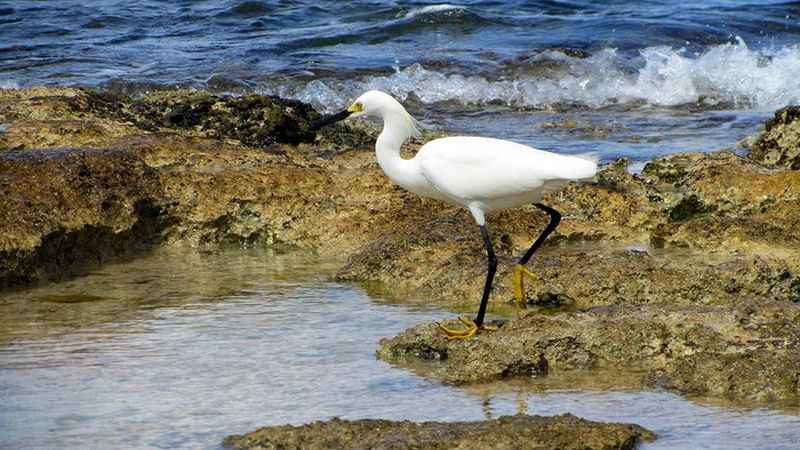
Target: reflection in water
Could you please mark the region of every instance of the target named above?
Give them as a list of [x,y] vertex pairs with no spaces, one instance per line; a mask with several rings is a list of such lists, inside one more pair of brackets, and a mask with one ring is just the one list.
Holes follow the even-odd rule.
[[523,413],[548,416],[568,412],[590,420],[637,423],[657,433],[657,441],[643,445],[642,449],[680,449],[695,448],[718,449],[800,449],[800,419],[797,408],[782,411],[736,407],[717,400],[702,399],[699,403],[688,401],[675,394],[662,391],[642,390],[639,386],[640,374],[608,370],[570,373],[562,377],[547,377],[534,381],[518,379],[466,387],[467,392],[482,399],[482,410],[487,420],[506,415]]
[[596,420],[637,422],[656,431],[661,437],[651,448],[798,447],[800,421],[796,416],[769,411],[702,406],[668,393],[636,390],[609,392],[604,385],[585,385],[586,389],[568,391],[559,385],[536,385],[520,381],[457,389],[378,362],[373,355],[378,341],[420,321],[443,318],[442,311],[377,302],[355,287],[327,282],[323,276],[337,266],[300,255],[278,255],[256,250],[204,253],[170,250],[130,262],[107,266],[98,272],[68,282],[0,296],[0,448],[58,449],[63,448],[216,448],[226,434],[246,432],[266,424],[301,423],[334,417],[427,420],[474,420],[525,411],[536,414],[572,413]]

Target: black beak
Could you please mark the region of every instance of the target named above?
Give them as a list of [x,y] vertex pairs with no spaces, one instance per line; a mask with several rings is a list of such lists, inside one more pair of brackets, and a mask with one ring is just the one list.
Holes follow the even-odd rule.
[[310,124],[309,129],[311,131],[316,131],[323,127],[331,124],[345,119],[353,113],[347,110],[340,111],[341,112],[321,117],[320,119]]

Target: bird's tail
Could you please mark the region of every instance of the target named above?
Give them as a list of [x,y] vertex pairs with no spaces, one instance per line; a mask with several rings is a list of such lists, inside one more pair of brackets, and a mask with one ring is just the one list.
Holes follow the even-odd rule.
[[574,180],[589,181],[594,179],[599,169],[599,153],[594,152],[572,155],[570,155],[580,160],[583,160],[581,164],[572,167],[572,171],[571,176],[565,177]]

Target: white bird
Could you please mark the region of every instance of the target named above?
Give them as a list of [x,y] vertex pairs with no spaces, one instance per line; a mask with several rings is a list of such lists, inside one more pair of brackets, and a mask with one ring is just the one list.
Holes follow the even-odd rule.
[[483,330],[492,331],[495,327],[484,325],[486,309],[497,264],[490,237],[486,227],[485,213],[532,203],[550,216],[549,224],[515,266],[513,279],[516,301],[521,308],[525,303],[522,285],[523,275],[538,279],[536,275],[526,270],[524,266],[547,237],[559,224],[561,216],[558,211],[539,202],[544,194],[561,188],[569,182],[593,179],[597,172],[597,163],[584,157],[562,155],[495,138],[461,136],[436,139],[423,145],[412,159],[403,159],[400,154],[401,146],[408,138],[421,136],[416,121],[397,100],[384,92],[373,90],[365,93],[344,111],[327,117],[312,125],[312,130],[349,117],[376,117],[383,120],[383,129],[376,141],[377,162],[391,181],[411,192],[467,208],[480,228],[488,258],[488,271],[476,319],[459,318],[468,328],[457,330],[440,325],[450,338],[463,339]]

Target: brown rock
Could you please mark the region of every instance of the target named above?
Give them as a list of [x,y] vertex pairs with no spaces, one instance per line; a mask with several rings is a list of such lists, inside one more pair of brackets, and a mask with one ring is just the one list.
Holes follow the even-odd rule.
[[655,434],[637,425],[592,422],[568,414],[550,417],[518,415],[477,422],[420,422],[377,420],[361,420],[353,421],[336,419],[299,426],[279,426],[265,427],[242,436],[231,436],[225,439],[224,446],[239,450],[252,449],[408,449],[432,450],[439,449],[539,449],[548,448],[571,449],[634,449],[639,442],[655,440]]
[[447,340],[435,324],[421,324],[393,338],[381,340],[378,356],[401,366],[413,361],[433,359],[443,361],[431,367],[431,374],[448,382],[460,384],[522,376],[539,377],[572,370],[609,369],[641,370],[644,374],[643,383],[677,390],[683,393],[757,402],[779,401],[796,404],[800,399],[800,305],[752,302],[734,307],[657,305],[595,308],[587,311],[548,316],[529,314],[507,323],[496,332],[487,332],[465,341]]
[[138,249],[148,248],[159,243],[161,231],[169,225],[170,220],[162,214],[162,196],[159,191],[156,172],[134,156],[124,151],[108,150],[103,151],[66,149],[36,151],[33,159],[28,151],[0,153],[0,222],[0,287],[27,283],[57,275],[73,275],[86,268]]
[[788,106],[775,112],[774,118],[767,122],[765,130],[757,139],[750,150],[749,157],[754,160],[764,164],[796,170],[800,169],[800,106]]

